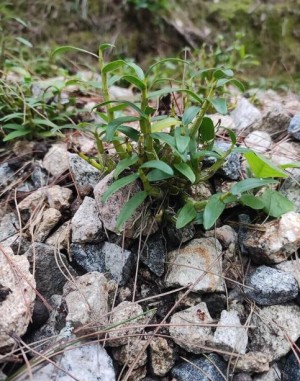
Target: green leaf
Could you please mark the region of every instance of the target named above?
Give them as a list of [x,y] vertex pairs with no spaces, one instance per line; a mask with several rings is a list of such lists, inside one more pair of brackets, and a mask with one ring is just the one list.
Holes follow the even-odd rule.
[[105,44],[101,44],[99,47],[99,50],[103,52],[104,50],[114,48],[115,46],[115,45],[108,43],[103,43]]
[[57,55],[63,54],[72,51],[76,51],[91,55],[92,56],[97,58],[98,60],[98,55],[95,54],[84,49],[79,48],[72,46],[62,46],[57,48],[52,52],[51,57],[52,58]]
[[152,169],[147,175],[147,179],[148,177],[149,182],[153,182],[160,181],[171,178],[172,176],[158,169]]
[[20,18],[18,17],[12,17],[12,19],[16,21],[23,26],[27,28],[28,28],[28,26],[26,22]]
[[193,205],[194,204],[187,202],[179,212],[176,222],[176,229],[178,229],[182,228],[195,219],[197,215],[197,213]]
[[59,128],[56,124],[47,119],[38,118],[34,118],[33,121],[36,125],[43,125],[53,128]]
[[246,91],[245,90],[245,88],[243,84],[239,81],[235,79],[230,79],[222,78],[217,81],[216,88],[221,87],[222,87],[226,84],[229,83],[233,85],[237,88],[242,92]]
[[30,129],[26,128],[18,130],[17,130],[10,132],[8,135],[7,134],[3,140],[3,142],[9,141],[18,137],[25,136],[25,135],[29,135],[32,131]]
[[182,117],[182,121],[183,125],[187,125],[193,121],[193,120],[196,116],[200,110],[201,108],[197,106],[192,106],[188,108],[184,111],[184,113]]
[[132,62],[126,62],[127,66],[128,66],[134,70],[138,78],[143,81],[145,78],[145,76],[143,70],[136,64]]
[[261,187],[266,185],[279,183],[278,182],[277,180],[271,179],[250,178],[246,178],[248,179],[242,180],[232,186],[231,191],[232,195],[237,195],[253,189]]
[[124,123],[126,123],[140,120],[140,117],[132,116],[124,116],[115,119],[107,125],[105,140],[107,141],[111,141],[113,138],[115,133],[119,126],[120,126]]
[[202,143],[210,149],[212,148],[215,137],[215,130],[214,125],[210,117],[204,117],[201,124],[200,129],[200,131]]
[[294,204],[279,192],[269,189],[267,189],[260,198],[260,200],[264,203],[264,207],[263,211],[268,215],[277,218],[286,213],[294,210]]
[[103,106],[105,106],[108,104],[112,104],[116,103],[117,104],[121,107],[121,105],[124,109],[126,107],[130,107],[136,111],[137,113],[143,117],[147,117],[146,116],[140,107],[139,107],[134,103],[129,101],[119,100],[111,100],[109,101],[103,102],[94,106],[93,109],[93,110]]
[[203,225],[206,230],[211,228],[215,223],[225,209],[225,205],[219,198],[219,196],[212,196],[208,201],[205,207],[203,217],[204,222]]
[[120,126],[119,128],[118,126],[118,131],[129,137],[132,140],[136,142],[138,142],[140,134],[140,132],[134,128],[133,127],[125,126]]
[[251,170],[256,177],[264,178],[273,177],[279,177],[284,178],[288,177],[288,176],[285,171],[278,167],[265,157],[262,155],[258,153],[250,152],[245,152],[244,155],[249,165]]
[[291,162],[293,163],[288,163],[280,165],[280,168],[284,169],[289,168],[300,168],[300,162]]
[[15,39],[24,45],[30,48],[34,47],[33,46],[30,41],[29,41],[26,39],[22,37],[18,36],[19,37],[15,37]]
[[129,75],[125,75],[120,78],[132,84],[140,90],[142,91],[146,89],[146,86],[144,82],[142,81],[137,77]]
[[133,155],[120,161],[117,165],[113,173],[115,179],[119,178],[118,177],[123,171],[131,166],[136,163],[139,159],[138,155],[134,154]]
[[190,138],[189,136],[185,136],[180,134],[180,129],[179,129],[175,131],[179,133],[175,133],[175,137],[176,145],[177,148],[180,153],[184,153],[186,150],[190,142]]
[[175,169],[177,170],[184,176],[193,184],[194,183],[196,179],[195,175],[193,171],[188,164],[184,163],[177,163],[179,164],[174,164]]
[[104,202],[105,203],[109,197],[120,189],[129,184],[135,181],[139,176],[137,173],[135,173],[128,176],[122,178],[112,183],[109,187],[104,193],[102,197],[102,202]]
[[111,62],[105,65],[102,70],[104,74],[115,70],[119,68],[124,66],[126,64],[125,61],[121,60],[117,60],[112,62]]
[[222,98],[215,98],[213,99],[209,99],[210,102],[214,107],[217,112],[224,115],[227,114],[228,110],[227,107],[226,100]]
[[121,210],[116,222],[116,230],[120,230],[126,221],[129,220],[136,210],[144,201],[148,195],[146,191],[140,191],[135,194],[129,200],[124,206]]
[[21,124],[12,123],[9,123],[5,124],[1,127],[4,129],[9,129],[7,130],[13,129],[11,130],[16,130],[24,128]]
[[239,202],[240,202],[244,205],[256,210],[263,209],[265,205],[263,201],[260,198],[253,195],[249,195],[245,194],[240,197]]
[[166,173],[167,174],[172,176],[173,174],[174,173],[172,168],[166,163],[160,160],[151,160],[141,165],[141,168],[154,168]]
[[178,119],[171,117],[167,117],[163,119],[156,122],[151,125],[151,131],[154,132],[158,132],[168,127],[180,125],[181,123]]
[[217,79],[232,77],[233,77],[234,74],[232,70],[230,69],[223,69],[219,68],[213,73],[213,77]]
[[151,133],[151,137],[154,139],[160,140],[166,143],[167,144],[172,148],[176,150],[176,145],[175,138],[172,136],[166,133],[162,132],[158,133]]
[[23,119],[24,114],[20,112],[14,112],[16,113],[12,113],[8,115],[3,116],[5,117],[0,118],[0,121],[7,122],[5,121],[11,120],[16,118],[17,119]]
[[170,62],[183,63],[188,64],[188,61],[182,60],[183,59],[173,58],[167,58],[159,61],[150,66],[145,74],[146,78],[153,69],[155,67],[158,65],[168,62]]

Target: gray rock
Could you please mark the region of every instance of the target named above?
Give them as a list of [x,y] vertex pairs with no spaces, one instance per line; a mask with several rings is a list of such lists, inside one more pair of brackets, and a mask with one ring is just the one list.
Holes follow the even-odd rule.
[[112,328],[109,331],[109,339],[106,344],[113,347],[116,347],[127,344],[129,335],[140,335],[150,318],[146,313],[144,313],[142,308],[137,302],[133,302],[123,301],[116,307],[112,309],[110,317],[111,317],[110,322]]
[[189,241],[194,237],[195,233],[195,229],[194,225],[190,224],[180,229],[176,229],[175,225],[173,224],[168,224],[166,227],[166,233],[168,240],[169,245],[176,248]]
[[51,235],[46,239],[45,243],[48,245],[53,246],[59,249],[59,250],[64,249],[69,250],[70,245],[71,225],[70,221],[67,221],[62,225]]
[[19,222],[15,214],[16,213],[7,213],[1,218],[0,223],[0,241],[3,241],[11,237],[17,233],[18,233],[19,227]]
[[292,274],[297,281],[300,288],[300,259],[298,258],[294,260],[285,261],[275,265],[275,268],[289,273]]
[[85,197],[82,203],[79,208],[76,212],[72,219],[72,243],[94,243],[99,242],[106,236],[102,230],[102,222],[100,221],[99,214],[96,203],[94,199],[89,197]]
[[10,247],[16,255],[21,255],[25,253],[29,248],[31,243],[23,236],[18,234],[16,234],[12,236],[3,241],[1,241],[1,245],[4,247]]
[[[271,160],[276,164],[282,165],[283,164],[287,164],[293,162],[298,161],[299,157],[299,147],[298,142],[292,142],[283,140],[274,146],[271,152]],[[289,169],[289,171],[295,173],[299,174],[299,169]]]
[[212,342],[213,338],[212,329],[208,324],[213,322],[205,303],[200,303],[195,306],[189,308],[185,310],[177,312],[171,317],[169,331],[172,338],[176,343],[187,351],[198,354],[207,351],[207,342]]
[[188,243],[185,247],[169,252],[167,257],[168,267],[168,272],[165,281],[167,287],[182,286],[187,286],[194,282],[193,291],[207,292],[224,291],[224,286],[222,278],[221,247],[220,243],[213,238],[201,238],[199,239],[195,239]]
[[14,176],[14,172],[9,166],[7,162],[0,164],[0,188],[4,188],[5,187],[12,181]]
[[260,266],[251,274],[247,278],[245,284],[248,287],[244,289],[246,296],[261,305],[269,305],[278,304],[293,300],[298,295],[299,289],[298,283],[293,275],[289,273],[266,266]]
[[[46,362],[47,365],[42,364],[32,370],[34,380],[46,381],[74,381],[74,379],[82,381],[115,381],[115,373],[111,359],[104,348],[97,343],[86,344],[82,342],[83,345],[76,344],[74,348],[69,345],[61,355],[54,357],[57,366]],[[18,381],[24,381],[28,380],[28,374],[25,374],[25,376],[18,378]]]
[[24,255],[14,255],[11,249],[2,247],[0,251],[0,348],[16,344],[12,337],[8,334],[12,332],[21,337],[26,331],[30,321],[34,306],[34,301],[36,297],[35,288],[35,280],[29,269],[29,263],[27,259]]
[[233,360],[232,364],[236,372],[237,371],[243,371],[251,373],[255,372],[256,373],[265,372],[269,370],[269,363],[271,360],[271,356],[265,353],[261,352],[247,352],[246,354],[242,355],[237,358]]
[[291,119],[287,112],[281,107],[274,107],[268,111],[267,112],[263,117],[262,121],[260,125],[260,129],[270,134],[273,140],[277,140],[283,135],[285,135],[289,125]]
[[35,163],[31,175],[31,180],[33,184],[35,189],[36,189],[47,186],[48,184],[48,176],[38,163]]
[[[126,364],[126,366],[131,366],[135,361],[134,369],[140,368],[146,364],[147,360],[147,351],[144,350],[147,340],[141,338],[137,336],[138,337],[133,337],[129,338],[127,344],[113,349],[112,351],[114,359],[120,364],[122,365]],[[140,357],[140,352],[142,354]]]
[[239,131],[243,130],[249,127],[250,127],[256,123],[261,122],[262,118],[262,116],[260,110],[254,106],[245,98],[241,98],[238,102],[236,108],[231,112],[231,116],[234,122],[235,128]]
[[[297,340],[300,335],[300,307],[294,304],[285,304],[283,305],[275,305],[261,308],[257,314],[253,314],[250,324],[256,326],[256,328],[250,330],[250,342],[249,349],[254,352],[262,352],[271,359],[268,361],[275,361],[284,356],[289,352],[291,343]],[[269,369],[261,370],[262,371],[266,371]]]
[[[117,228],[117,219],[124,204],[128,201],[128,197],[132,196],[141,190],[139,183],[136,181],[122,188],[118,191],[113,194],[104,204],[102,198],[103,194],[114,181],[113,172],[106,176],[95,186],[94,191],[95,200],[96,200],[101,220],[105,228],[120,235],[120,232]],[[125,237],[130,238],[137,237],[140,233],[139,226],[138,222],[142,214],[143,206],[140,206],[126,222],[124,232]]]
[[244,140],[244,145],[249,148],[257,152],[262,153],[266,152],[271,146],[272,142],[271,136],[267,132],[258,130],[259,131],[254,131],[249,134]]
[[36,230],[34,234],[35,241],[40,242],[44,242],[53,228],[57,225],[60,220],[62,216],[58,209],[50,208],[43,211],[41,220],[40,220]]
[[73,328],[78,328],[75,332],[79,337],[85,334],[99,331],[99,336],[101,330],[108,322],[108,284],[104,275],[97,272],[92,272],[81,276],[76,277],[74,281],[66,283],[63,290],[63,298],[66,302],[68,314],[67,313],[66,321],[70,323]]
[[280,220],[271,222],[266,225],[266,230],[264,231],[252,229],[247,231],[243,236],[242,244],[244,253],[246,251],[257,264],[270,264],[279,263],[287,259],[291,255],[296,252],[300,245],[300,213],[290,212],[283,215]]
[[217,347],[225,351],[231,351],[236,353],[245,354],[248,341],[247,329],[241,325],[240,320],[236,311],[228,311],[224,310],[221,314],[221,317],[216,330],[214,336],[213,340]]
[[141,260],[152,272],[158,276],[163,276],[164,271],[166,252],[165,242],[160,234],[154,234],[147,239],[146,243],[142,246],[143,248],[140,256]]
[[[231,180],[239,180],[242,169],[241,162],[241,156],[239,153],[231,152],[227,157],[218,172],[221,176],[223,176]],[[230,148],[231,144],[228,143],[223,141],[217,140],[214,147],[222,154],[224,153]],[[213,159],[211,163],[216,162],[217,159]]]
[[293,202],[295,209],[295,211],[299,213],[300,211],[300,185],[299,187],[300,179],[300,174],[294,172],[293,176],[291,176],[284,180],[284,181],[280,189],[281,193],[286,196],[289,200]]
[[54,247],[41,243],[33,243],[24,255],[28,258],[32,269],[34,266],[35,272],[36,286],[38,291],[48,300],[53,294],[61,294],[63,290],[63,287],[67,280],[69,274],[76,275],[75,271],[73,269],[68,263],[65,255],[54,249]]
[[288,134],[297,140],[300,140],[300,114],[296,114],[290,121],[288,128]]
[[164,338],[159,336],[153,338],[150,343],[149,349],[150,357],[150,366],[153,373],[158,376],[163,377],[174,365],[176,356],[174,347],[169,345],[168,341]]
[[[281,377],[281,372],[276,363],[269,369],[269,371],[261,373],[262,374],[256,375],[253,379],[253,381],[280,381],[284,380]],[[291,380],[296,380],[297,378],[298,377],[294,378]],[[299,375],[300,377],[300,374]]]
[[106,271],[110,273],[113,279],[121,285],[121,286],[125,284],[128,279],[129,279],[133,264],[133,256],[132,252],[128,250],[124,250],[119,246],[113,243],[105,242],[102,248],[103,255],[105,256],[105,265]]
[[103,176],[101,172],[76,154],[68,153],[70,171],[74,180],[76,186],[80,194],[84,196],[90,193]]
[[67,148],[65,144],[54,144],[49,150],[47,154],[45,156],[43,160],[43,165],[46,170],[53,176],[57,177],[61,175],[66,171],[69,169],[68,157],[68,153]]
[[104,273],[106,271],[105,260],[105,255],[102,250],[103,244],[80,244],[74,243],[70,245],[70,251],[72,259],[84,269],[88,272],[96,271]]
[[299,363],[293,352],[292,350],[288,357],[282,372],[282,381],[293,381],[300,380],[300,368]]
[[238,373],[240,374],[236,374],[233,378],[232,381],[252,381],[252,377],[247,373]]
[[182,362],[174,367],[171,371],[172,376],[178,381],[223,381],[228,378],[226,377],[227,371],[227,364],[216,354],[211,354],[206,357],[197,357],[199,358],[188,360],[191,362]]

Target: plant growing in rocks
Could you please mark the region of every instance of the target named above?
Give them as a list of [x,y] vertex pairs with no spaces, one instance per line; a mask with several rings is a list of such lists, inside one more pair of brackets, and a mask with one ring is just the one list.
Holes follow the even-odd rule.
[[[85,124],[78,127],[92,129],[97,145],[99,154],[97,160],[82,156],[104,173],[113,172],[114,181],[104,194],[101,201],[106,202],[113,194],[128,185],[138,182],[141,189],[132,195],[122,209],[117,220],[117,229],[121,230],[125,223],[142,204],[148,199],[158,221],[171,220],[176,224],[176,228],[181,228],[192,222],[203,224],[205,229],[211,228],[229,203],[236,202],[256,210],[264,212],[267,216],[278,217],[284,213],[293,209],[293,204],[274,188],[280,179],[288,177],[285,168],[293,165],[276,166],[263,156],[248,149],[235,146],[238,140],[232,130],[226,129],[229,142],[224,150],[217,147],[217,128],[207,114],[208,110],[213,108],[220,114],[227,114],[227,106],[225,98],[217,95],[229,84],[236,86],[242,90],[244,86],[234,78],[232,70],[221,67],[201,70],[192,74],[190,78],[180,83],[169,78],[153,78],[152,73],[153,69],[172,61],[179,65],[188,65],[188,62],[178,59],[167,59],[156,62],[145,71],[136,64],[119,59],[111,62],[104,62],[104,52],[113,46],[109,44],[100,45],[98,56],[85,50],[69,46],[60,47],[54,51],[53,56],[73,50],[90,54],[97,57],[101,74],[103,102],[97,106],[98,114],[103,119],[101,123],[90,125]],[[207,181],[215,175],[233,152],[243,153],[248,166],[246,174],[226,192],[219,192],[206,199],[197,202],[191,195],[192,187]],[[125,100],[111,100],[108,88],[117,81],[126,81],[138,91],[139,102],[132,102]],[[168,115],[160,115],[162,110],[153,108],[154,100],[162,96],[165,102],[164,108],[168,109]],[[200,93],[190,90],[189,83],[196,79],[201,79],[205,91]],[[174,94],[182,94],[182,111],[177,109]],[[165,82],[169,86],[156,90],[157,84]],[[108,154],[107,148],[114,146],[115,155]],[[133,128],[132,123],[139,126]]]

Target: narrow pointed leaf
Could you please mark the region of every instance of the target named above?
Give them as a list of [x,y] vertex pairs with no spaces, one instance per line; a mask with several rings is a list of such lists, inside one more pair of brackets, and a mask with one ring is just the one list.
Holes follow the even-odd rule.
[[182,228],[195,219],[197,215],[197,213],[192,203],[186,203],[180,211],[177,218],[176,223],[176,229],[178,229]]
[[252,152],[245,152],[244,155],[249,165],[251,170],[256,177],[264,178],[273,177],[277,177],[284,178],[288,177],[288,176],[284,170],[277,166],[261,154]]
[[24,45],[31,48],[34,46],[31,43],[31,42],[24,38],[20,36],[16,37],[15,38],[15,39]]
[[134,70],[138,78],[143,81],[145,79],[145,75],[142,69],[136,64],[132,62],[126,62],[127,66],[128,66]]
[[188,108],[187,108],[184,113],[182,117],[182,121],[183,125],[187,125],[193,121],[193,120],[196,116],[200,110],[200,107],[196,106],[192,106]]
[[26,129],[15,130],[11,132],[7,135],[5,137],[3,140],[3,142],[4,142],[20,137],[28,135],[32,132],[30,129],[24,128]]
[[61,46],[54,50],[51,55],[51,58],[57,55],[66,53],[72,51],[76,51],[88,54],[93,56],[94,57],[98,58],[98,55],[88,51],[84,49],[79,48],[72,46]]
[[133,121],[137,121],[141,118],[134,116],[124,116],[115,119],[107,125],[105,140],[110,141],[113,139],[115,133],[119,126],[120,126],[124,123],[133,122]]
[[294,210],[294,204],[279,192],[269,189],[268,188],[263,194],[260,198],[260,199],[264,204],[264,212],[268,215],[277,218],[286,213]]
[[132,140],[138,142],[140,134],[139,131],[132,127],[128,126],[121,126],[117,128],[117,130],[127,136]]
[[105,65],[102,70],[104,74],[115,70],[126,65],[125,61],[121,60],[117,60],[112,62],[111,62]]
[[137,77],[129,75],[125,75],[120,78],[132,84],[136,87],[141,90],[141,91],[145,89],[146,87],[145,83]]
[[129,184],[135,181],[139,176],[137,173],[135,173],[117,180],[111,184],[107,190],[104,193],[102,197],[102,202],[106,202],[109,197],[120,189]]
[[245,194],[240,197],[239,202],[240,202],[244,205],[249,207],[255,210],[259,210],[264,208],[265,206],[264,202],[258,197],[257,197],[253,195],[249,195]]
[[279,181],[272,179],[249,178],[248,179],[242,180],[231,187],[231,192],[233,195],[237,195],[256,188],[271,184],[275,184]]
[[151,129],[152,132],[159,132],[168,127],[180,125],[181,123],[178,119],[171,117],[167,117],[167,118],[160,120],[152,124]]
[[146,191],[140,191],[135,194],[129,200],[124,206],[121,210],[116,222],[116,226],[117,230],[120,230],[125,223],[130,219],[138,207],[144,202],[148,195]]
[[195,182],[196,178],[194,173],[188,164],[184,163],[177,163],[179,164],[174,164],[174,167],[185,177],[193,184]]
[[170,147],[176,149],[176,145],[175,138],[172,136],[166,133],[162,132],[158,133],[151,133],[151,136],[153,139],[157,139],[168,144]]
[[173,169],[166,163],[160,160],[151,160],[141,165],[141,168],[154,168],[166,173],[166,174],[171,175],[173,175]]
[[225,204],[216,196],[214,196],[209,199],[207,204],[205,207],[203,217],[203,225],[205,229],[209,229],[213,226],[224,210],[225,208]]
[[137,163],[138,159],[139,159],[137,155],[135,154],[133,154],[133,155],[120,161],[117,165],[114,171],[114,178],[117,179],[120,174],[126,169],[133,165],[133,164]]
[[99,50],[103,51],[107,49],[110,49],[115,47],[115,45],[108,43],[104,43],[99,46]]
[[171,178],[173,176],[168,174],[167,173],[162,171],[158,169],[152,169],[147,175],[147,179],[148,177],[149,182],[153,182],[160,181]]

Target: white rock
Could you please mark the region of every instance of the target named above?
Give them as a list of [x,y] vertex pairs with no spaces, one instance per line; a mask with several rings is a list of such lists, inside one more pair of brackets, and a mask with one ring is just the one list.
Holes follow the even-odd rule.
[[222,260],[221,255],[222,249],[219,242],[213,238],[201,238],[190,241],[185,247],[169,252],[167,262],[169,263],[168,270],[165,281],[167,287],[187,286],[196,282],[193,288],[193,291],[211,292],[220,291],[224,291],[224,288],[222,276]]
[[72,195],[72,191],[70,189],[57,185],[53,185],[55,186],[49,187],[41,188],[33,192],[18,204],[18,208],[21,210],[27,210],[32,211],[38,207],[41,207],[46,202],[50,208],[54,208],[60,210],[69,207],[70,204],[69,201]]
[[256,328],[251,330],[250,335],[250,349],[254,352],[262,352],[269,356],[271,361],[275,361],[287,354],[291,348],[291,342],[295,342],[300,336],[300,307],[294,304],[286,304],[282,305],[275,305],[261,308],[257,314],[253,314],[252,319],[250,324],[256,326]]
[[13,345],[15,342],[8,334],[14,332],[18,336],[22,336],[26,331],[31,318],[34,305],[34,301],[36,296],[35,289],[36,286],[34,278],[29,271],[29,263],[27,259],[24,255],[14,255],[12,249],[0,247],[0,287],[1,291],[0,314],[0,348]]
[[96,272],[92,272],[75,278],[75,283],[67,282],[64,287],[64,291],[63,295],[67,305],[68,313],[65,321],[72,323],[70,324],[75,328],[83,328],[78,331],[77,335],[81,336],[85,333],[100,331],[102,327],[108,323],[108,287],[106,278],[103,274]]
[[231,116],[234,122],[235,128],[238,130],[242,130],[252,126],[252,125],[261,121],[262,120],[262,116],[260,110],[254,106],[245,98],[241,98],[238,102],[236,108],[231,112]]
[[60,220],[62,216],[60,212],[56,209],[52,208],[50,208],[43,211],[41,220],[40,220],[38,224],[37,229],[34,233],[35,241],[40,242],[44,242],[47,237],[52,229],[55,227]]
[[269,362],[271,361],[271,357],[267,354],[263,352],[248,352],[245,354],[240,356],[233,360],[232,361],[232,366],[234,367],[235,371],[243,371],[251,373],[254,372],[258,373],[263,372],[265,372],[269,370]]
[[221,122],[220,126],[221,128],[223,127],[231,129],[235,129],[235,125],[232,117],[228,115],[214,114],[210,114],[209,117],[210,118],[212,119],[214,125],[216,125],[220,122],[219,121]]
[[269,370],[269,371],[261,373],[261,374],[254,376],[253,381],[280,381],[282,380],[281,376],[281,372],[277,364],[275,363]]
[[112,327],[109,331],[109,339],[107,345],[114,347],[116,347],[127,344],[130,335],[135,335],[140,334],[146,325],[149,319],[146,314],[143,313],[143,309],[138,303],[134,302],[125,301],[121,303],[111,311],[111,316],[110,323]]
[[243,239],[243,245],[246,249],[251,257],[258,263],[268,264],[279,263],[285,260],[296,251],[300,246],[300,213],[290,212],[282,216],[279,221],[273,221],[266,225],[266,231],[250,230],[246,233]]
[[8,238],[14,235],[18,232],[19,227],[19,223],[15,213],[6,213],[0,220],[0,241],[6,240]]
[[294,260],[286,261],[282,262],[276,265],[275,268],[282,270],[289,273],[293,275],[297,281],[300,288],[300,259],[298,258]]
[[[37,368],[33,368],[33,376],[35,381],[74,381],[74,379],[82,381],[93,381],[97,380],[104,381],[115,381],[115,373],[111,359],[104,348],[97,343],[88,344],[83,343],[79,347],[78,342],[75,348],[68,346],[63,354],[54,358],[58,366],[51,364],[44,365]],[[27,381],[29,376],[27,375],[18,379],[18,381]]]
[[267,132],[263,131],[253,131],[244,139],[244,143],[246,147],[250,148],[257,152],[262,153],[266,152],[270,147],[272,143],[272,141],[271,137]]
[[230,311],[222,310],[221,317],[218,326],[214,334],[214,341],[217,345],[218,348],[225,350],[232,351],[236,353],[245,354],[248,340],[247,330],[241,325],[239,317],[237,311]]
[[197,305],[176,313],[171,317],[169,331],[172,338],[177,344],[189,352],[198,354],[204,352],[210,351],[206,348],[207,342],[211,342],[213,338],[212,329],[208,324],[213,322],[205,303],[199,303]]
[[99,242],[104,235],[102,231],[102,222],[100,221],[99,214],[97,207],[96,202],[93,198],[89,197],[85,197],[81,205],[74,215],[72,219],[72,242],[78,243],[95,242]]
[[125,250],[121,247],[115,244],[109,242],[105,242],[102,248],[102,251],[105,256],[105,265],[106,269],[112,276],[115,281],[122,285],[129,279],[133,263],[133,254],[130,250]]
[[[277,144],[275,146],[271,152],[271,160],[276,164],[282,165],[285,164],[291,163],[299,160],[299,144],[286,141],[284,141]],[[295,170],[299,171],[299,168]]]
[[69,169],[68,156],[68,152],[65,144],[54,144],[45,156],[43,160],[43,165],[46,170],[53,176],[57,177],[59,176]]

